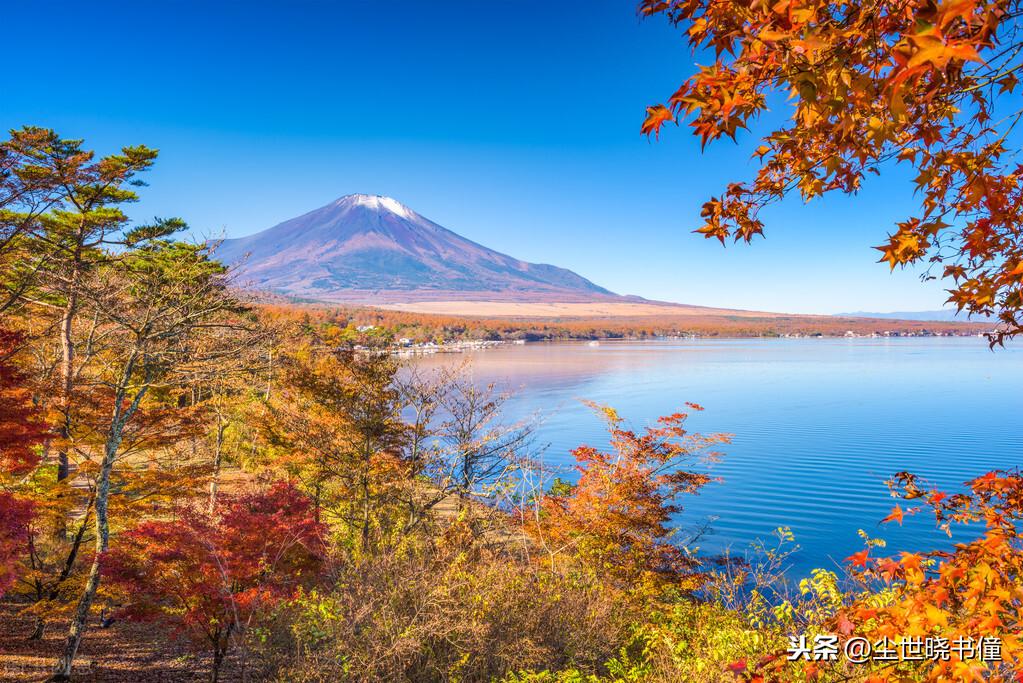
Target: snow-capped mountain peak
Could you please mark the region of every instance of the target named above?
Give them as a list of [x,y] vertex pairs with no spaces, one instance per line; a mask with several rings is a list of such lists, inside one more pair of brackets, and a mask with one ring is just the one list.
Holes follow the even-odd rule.
[[217,257],[228,264],[236,264],[238,280],[249,286],[297,296],[330,300],[433,299],[484,300],[493,299],[531,301],[550,300],[592,300],[616,296],[611,292],[570,271],[550,265],[525,262],[480,245],[433,222],[391,197],[352,193],[316,210],[244,238],[224,240],[217,249]]
[[380,212],[388,212],[407,219],[413,218],[416,214],[406,206],[393,198],[379,195],[357,194],[350,194],[339,199],[334,203],[339,206],[361,207]]

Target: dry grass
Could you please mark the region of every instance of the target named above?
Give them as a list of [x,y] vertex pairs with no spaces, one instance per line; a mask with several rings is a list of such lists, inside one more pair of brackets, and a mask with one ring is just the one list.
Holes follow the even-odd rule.
[[503,553],[441,551],[410,554],[383,554],[340,570],[335,587],[307,600],[283,617],[265,644],[264,660],[276,663],[279,683],[319,683],[327,681],[459,681],[478,683],[500,680],[514,671],[574,668],[595,672],[624,642],[630,610],[595,584],[538,570]]
[[380,304],[373,307],[381,309],[443,315],[525,318],[640,317],[651,316],[728,316],[766,318],[782,317],[784,314],[669,304],[607,301],[530,303],[503,301],[421,301],[415,302]]

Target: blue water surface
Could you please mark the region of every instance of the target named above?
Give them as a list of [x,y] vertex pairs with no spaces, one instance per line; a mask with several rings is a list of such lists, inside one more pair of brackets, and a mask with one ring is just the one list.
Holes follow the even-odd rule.
[[[769,539],[775,527],[790,526],[801,549],[792,558],[791,572],[804,575],[812,567],[835,568],[845,557],[863,548],[857,529],[887,540],[889,552],[947,547],[950,541],[929,516],[907,517],[903,526],[877,524],[895,505],[884,482],[893,474],[906,469],[950,489],[991,469],[1017,467],[1023,460],[1023,353],[1018,346],[991,351],[981,338],[801,339],[702,340],[534,344],[487,349],[468,354],[474,378],[516,392],[507,407],[508,420],[539,416],[538,441],[549,445],[542,456],[549,464],[569,466],[571,449],[581,444],[606,445],[603,423],[581,400],[611,404],[638,429],[692,401],[707,409],[690,417],[693,430],[733,434],[722,460],[710,469],[721,481],[688,498],[678,524],[684,531],[710,525],[698,544],[702,552],[742,554],[756,539]],[[462,357],[438,356],[420,361],[427,365],[464,361]]]

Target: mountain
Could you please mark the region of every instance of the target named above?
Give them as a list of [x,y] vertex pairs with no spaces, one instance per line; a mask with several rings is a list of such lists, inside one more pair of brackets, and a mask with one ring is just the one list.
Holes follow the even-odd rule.
[[853,317],[883,319],[892,319],[918,321],[951,322],[985,322],[991,318],[975,315],[969,318],[966,313],[959,313],[952,309],[934,311],[892,312],[889,313],[865,312],[837,313],[835,317]]
[[569,270],[550,265],[525,262],[473,242],[429,220],[390,197],[353,194],[248,237],[224,240],[216,249],[216,258],[236,268],[236,283],[247,288],[312,299],[357,302],[416,301],[444,299],[522,301],[588,301],[619,298],[614,294]]

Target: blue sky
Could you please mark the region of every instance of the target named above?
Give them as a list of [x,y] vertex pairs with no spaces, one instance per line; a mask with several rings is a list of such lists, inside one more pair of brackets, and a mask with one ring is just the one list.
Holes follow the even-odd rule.
[[670,128],[656,144],[638,134],[645,106],[666,98],[687,75],[694,59],[680,34],[660,20],[639,20],[631,0],[379,2],[367,0],[251,2],[50,2],[38,0],[5,6],[5,51],[19,62],[6,72],[0,99],[0,125],[7,129],[25,124],[51,126],[67,137],[82,137],[100,153],[140,142],[162,150],[133,214],[141,218],[178,215],[200,235],[245,236],[354,192],[390,195],[451,230],[516,257],[567,267],[617,292],[687,303],[750,309],[816,313],[938,309],[946,298],[939,282],[921,283],[915,272],[889,272],[871,248],[914,209],[911,183],[900,171],[871,181],[857,198],[834,197],[804,205],[796,199],[767,212],[767,240],[724,248],[693,233],[703,200],[756,170],[748,156],[758,143],[752,134],[700,150],[698,141],[683,129]]

